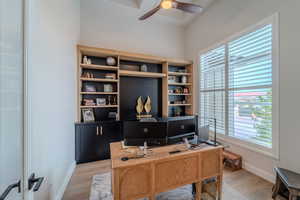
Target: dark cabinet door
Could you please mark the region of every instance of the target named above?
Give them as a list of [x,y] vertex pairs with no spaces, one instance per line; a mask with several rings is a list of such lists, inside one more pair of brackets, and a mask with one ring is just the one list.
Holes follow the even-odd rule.
[[110,143],[122,140],[121,139],[121,127],[119,123],[94,123],[92,124],[82,124],[76,125],[76,159],[77,163],[82,163],[100,160],[109,159],[110,157]]
[[100,159],[99,155],[101,155],[102,151],[104,151],[99,148],[100,143],[99,134],[100,136],[99,130],[100,132],[99,127],[96,123],[91,125],[84,125],[80,127],[80,131],[79,135],[80,135],[78,139],[80,140],[79,145],[79,162],[86,162],[98,160]]

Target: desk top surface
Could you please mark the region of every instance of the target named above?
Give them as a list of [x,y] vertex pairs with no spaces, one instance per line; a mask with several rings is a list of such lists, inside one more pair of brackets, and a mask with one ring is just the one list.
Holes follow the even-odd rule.
[[[121,142],[110,143],[111,156],[112,164],[112,168],[119,168],[128,167],[140,164],[143,164],[151,162],[169,159],[196,154],[200,152],[208,151],[211,150],[222,149],[223,147],[221,146],[215,147],[204,144],[199,145],[198,149],[188,150],[184,144],[168,145],[166,146],[151,148],[147,150],[147,154],[145,157],[133,159],[130,159],[126,161],[122,161],[121,158],[124,157],[133,157],[137,156],[137,154],[141,155],[143,154],[143,150],[141,150],[137,147],[122,148],[122,146]],[[176,151],[178,150],[182,152],[179,153],[171,154],[168,152]]]

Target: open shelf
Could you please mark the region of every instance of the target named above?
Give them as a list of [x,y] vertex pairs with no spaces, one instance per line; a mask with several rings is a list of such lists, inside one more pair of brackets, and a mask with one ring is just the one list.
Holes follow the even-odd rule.
[[190,73],[176,72],[168,72],[169,75],[176,76],[189,76],[192,74]]
[[117,71],[119,68],[116,66],[108,66],[102,65],[86,64],[80,64],[81,68],[88,69],[103,70],[113,70]]
[[[108,112],[117,112],[117,120],[125,119],[134,113],[126,114],[126,107],[132,107],[136,104],[136,99],[142,95],[151,97],[153,106],[153,112],[157,112],[159,116],[164,117],[173,116],[176,111],[181,110],[181,116],[194,115],[195,111],[193,93],[194,88],[193,63],[192,61],[147,55],[122,51],[118,50],[98,48],[78,45],[77,86],[77,121],[83,122],[82,109],[87,108],[93,109],[96,121],[101,120],[108,119]],[[89,99],[96,103],[96,98],[107,98],[109,95],[117,101],[113,102],[118,105],[103,105],[85,106],[83,99]],[[126,96],[129,84],[137,88],[132,92],[130,100]],[[107,57],[114,57],[116,61],[116,66],[111,66],[107,65]],[[104,92],[104,85],[110,84],[113,88],[112,92]],[[94,64],[83,64],[83,58],[86,56]],[[111,73],[115,74],[115,79],[109,79],[105,78],[107,73]],[[147,72],[140,71],[142,65],[147,64]],[[88,92],[87,86],[95,87],[94,92]],[[185,91],[189,93],[168,93],[176,90],[181,92]],[[186,83],[181,82],[182,76],[186,76]],[[174,78],[176,82],[170,83],[168,82]],[[177,104],[169,104],[169,102],[175,103]],[[147,84],[152,82],[156,84],[149,84]],[[143,87],[147,88],[145,92]],[[127,100],[129,103],[125,103]]]
[[119,93],[117,92],[80,92],[81,95],[116,95]]
[[166,77],[166,74],[161,73],[149,72],[132,71],[126,70],[119,70],[120,74],[120,76],[127,76],[138,77],[155,78],[161,78]]
[[191,96],[193,94],[188,93],[190,94],[179,94],[173,93],[169,93],[169,95],[174,96]]
[[117,105],[97,105],[93,106],[80,106],[80,108],[116,108],[119,106]]
[[93,78],[80,78],[81,81],[85,81],[98,82],[118,82],[118,80],[114,79],[107,79]]
[[181,86],[189,86],[193,84],[189,83],[168,83],[168,85]]
[[170,107],[177,106],[192,106],[192,104],[169,104]]

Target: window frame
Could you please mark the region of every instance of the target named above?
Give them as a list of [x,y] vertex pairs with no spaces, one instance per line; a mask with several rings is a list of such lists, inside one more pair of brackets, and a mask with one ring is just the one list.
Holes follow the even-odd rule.
[[[236,33],[224,40],[213,45],[206,49],[199,52],[197,57],[198,71],[198,90],[199,94],[198,99],[199,104],[198,107],[198,112],[201,113],[201,100],[200,96],[201,90],[201,56],[209,51],[221,47],[223,44],[225,47],[225,109],[225,135],[221,134],[217,134],[218,139],[230,144],[234,144],[265,155],[279,160],[279,13],[275,13],[275,14],[265,19],[254,25],[247,28],[240,32]],[[228,61],[228,46],[229,42],[236,40],[242,36],[255,31],[258,29],[262,28],[268,24],[272,24],[272,148],[270,148],[248,141],[243,140],[229,135],[228,128],[228,96],[226,95],[230,90],[228,86],[228,72],[229,68]]]

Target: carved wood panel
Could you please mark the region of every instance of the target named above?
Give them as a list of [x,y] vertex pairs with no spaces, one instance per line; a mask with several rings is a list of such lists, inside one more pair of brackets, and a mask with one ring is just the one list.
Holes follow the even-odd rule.
[[192,183],[192,182],[197,180],[198,176],[198,167],[199,163],[198,161],[198,157],[196,154],[196,156],[185,158],[178,159],[170,161],[160,162],[155,164],[155,179],[156,183],[155,188],[155,192],[157,193],[168,190],[169,189],[175,188],[179,185],[182,185]]
[[220,170],[221,159],[220,158],[220,151],[218,148],[217,150],[213,150],[207,151],[201,153],[202,167],[202,178],[207,178],[212,177],[216,175],[221,173]]
[[125,168],[120,170],[120,183],[119,181],[120,187],[120,200],[135,199],[135,198],[149,196],[151,192],[152,181],[151,176],[151,166],[149,165],[139,165],[132,168]]

